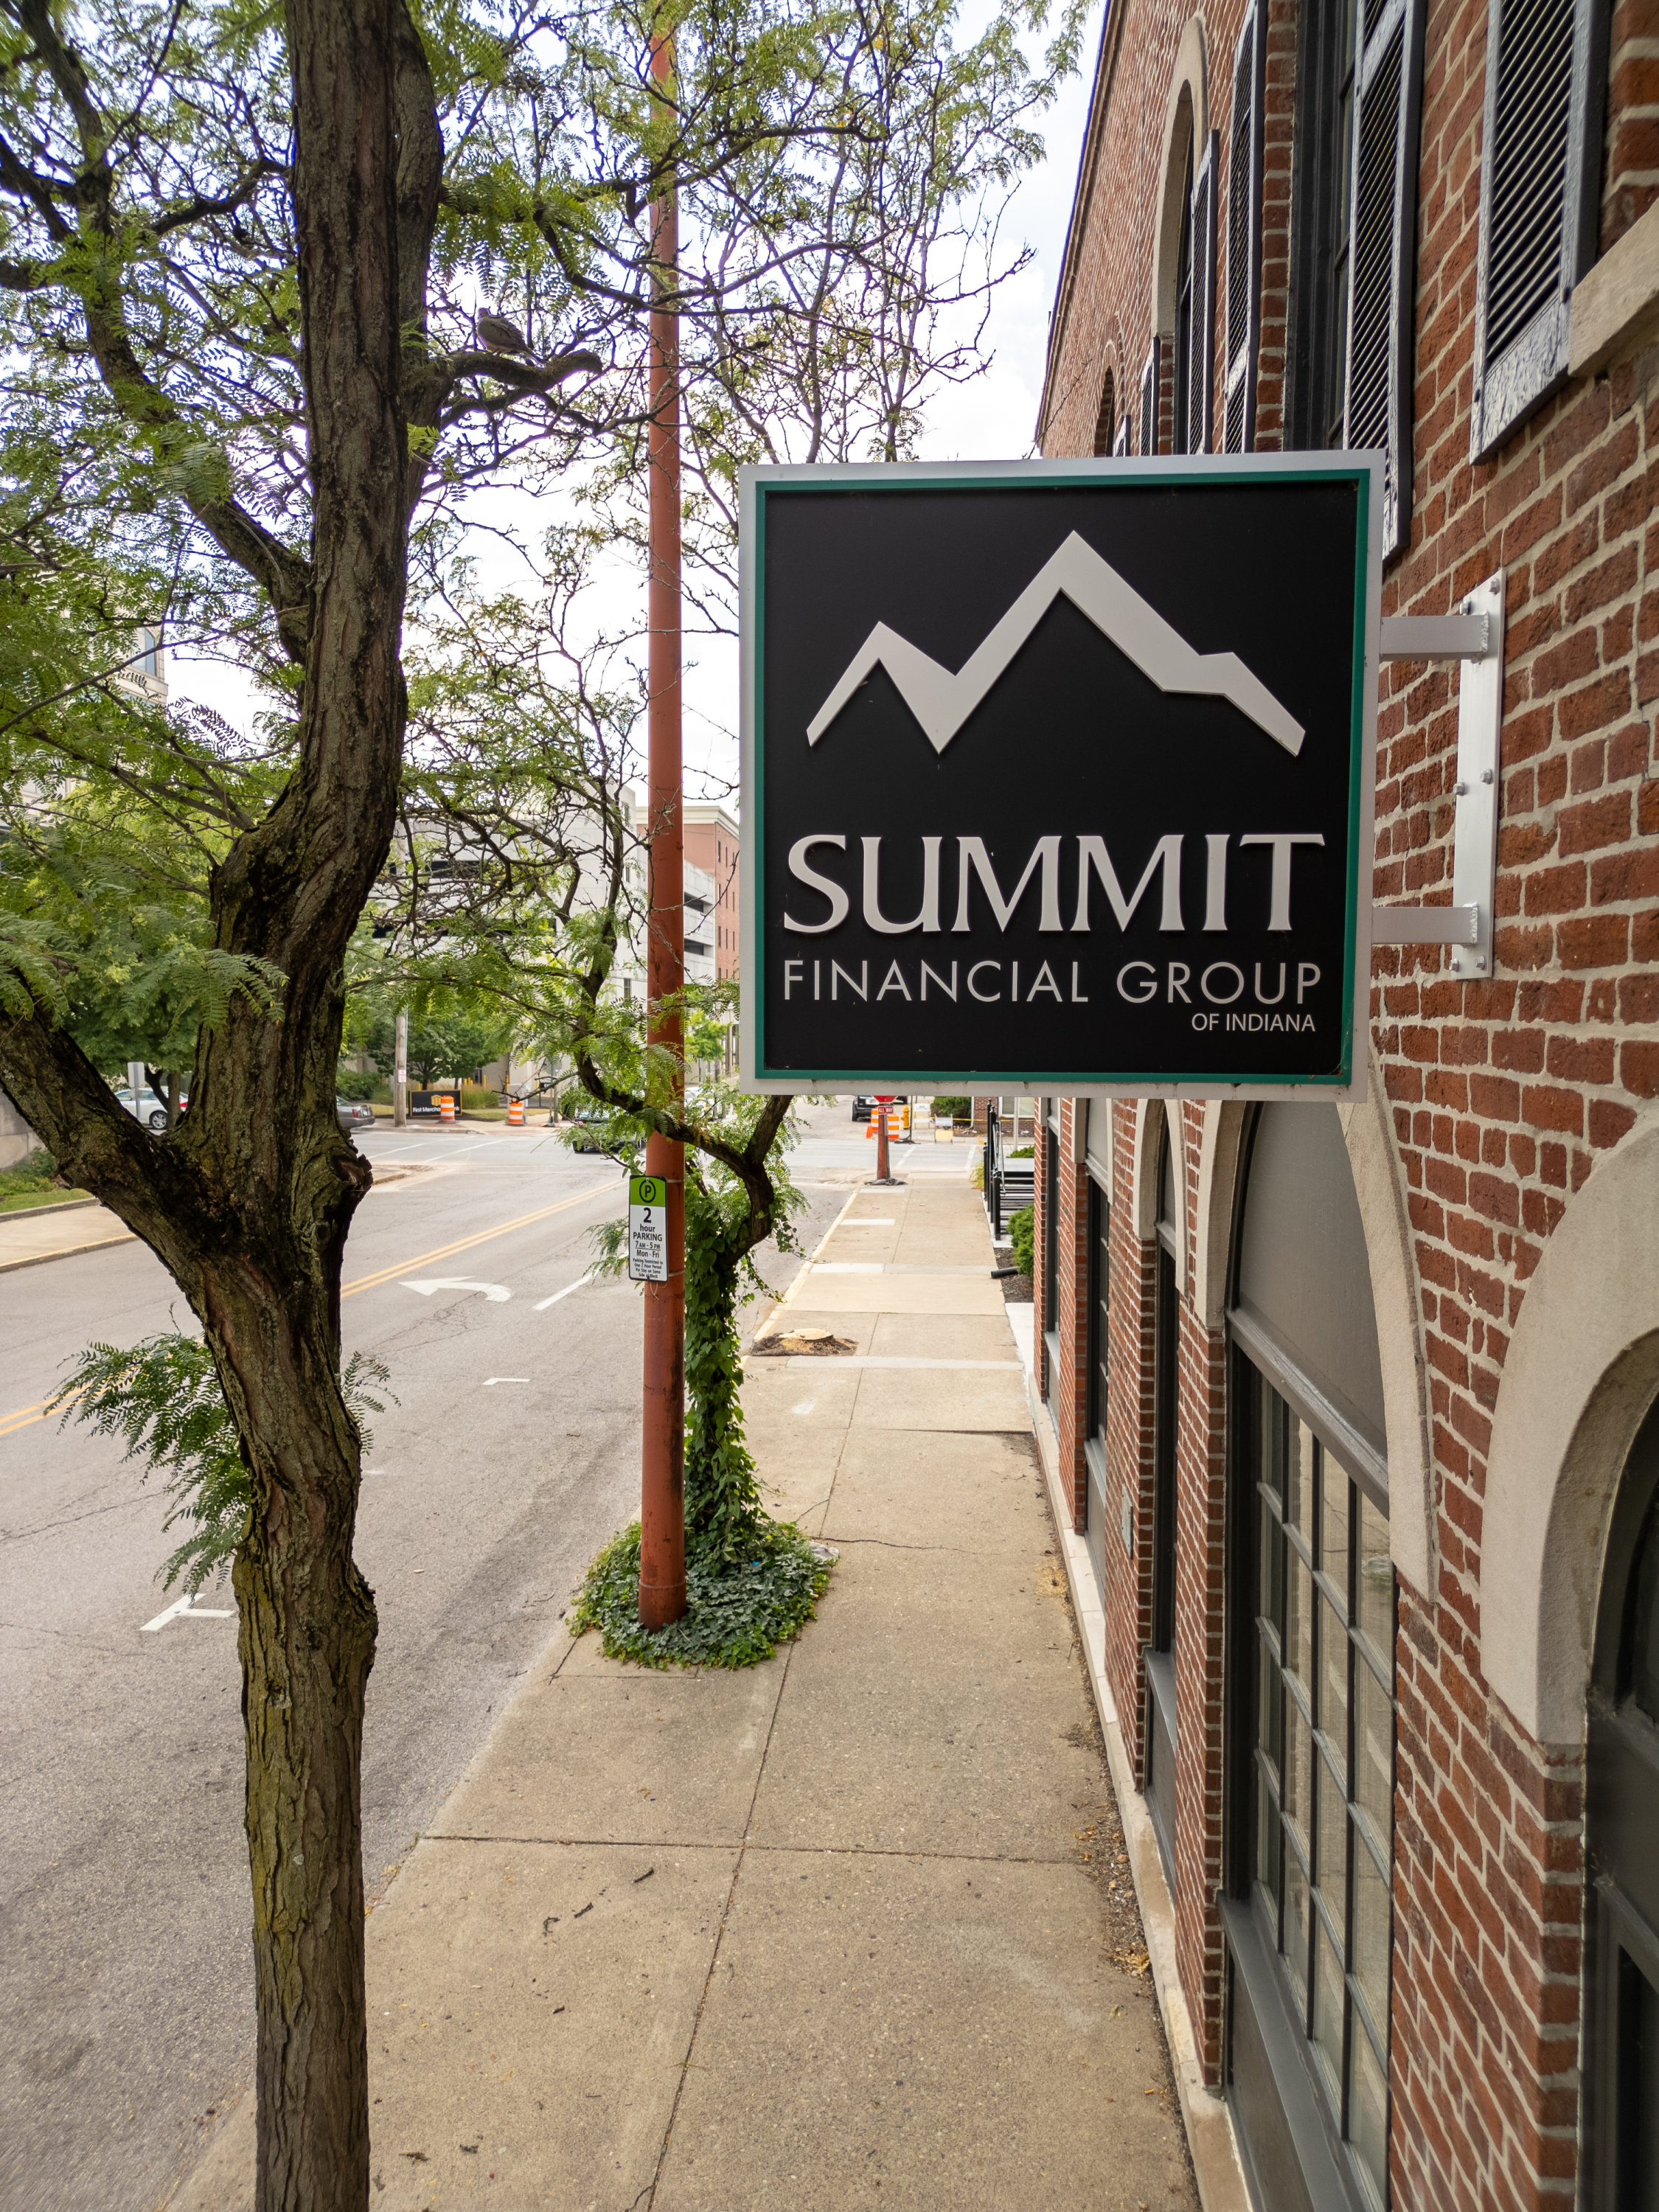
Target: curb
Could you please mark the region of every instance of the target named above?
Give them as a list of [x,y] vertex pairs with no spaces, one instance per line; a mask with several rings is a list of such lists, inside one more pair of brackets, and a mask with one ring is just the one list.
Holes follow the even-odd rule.
[[19,1259],[0,1260],[0,1273],[9,1272],[72,1256],[127,1242],[138,1241],[135,1232],[124,1231],[113,1235],[93,1239],[83,1243],[49,1252],[33,1254]]
[[35,1206],[16,1208],[6,1212],[0,1212],[0,1225],[15,1221],[29,1219],[96,1204],[97,1200],[89,1194]]

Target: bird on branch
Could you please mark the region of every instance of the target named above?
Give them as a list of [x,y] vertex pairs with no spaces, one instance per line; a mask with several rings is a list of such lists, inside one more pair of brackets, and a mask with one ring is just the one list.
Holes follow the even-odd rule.
[[481,343],[488,351],[506,355],[529,356],[531,349],[526,337],[515,324],[498,314],[485,310],[475,318],[475,330]]

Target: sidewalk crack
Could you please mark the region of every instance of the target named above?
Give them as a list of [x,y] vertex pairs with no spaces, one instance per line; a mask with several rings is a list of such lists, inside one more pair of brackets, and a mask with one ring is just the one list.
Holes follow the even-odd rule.
[[940,1545],[917,1544],[872,1538],[854,1538],[832,1535],[826,1532],[818,1540],[836,1546],[860,1544],[921,1552],[933,1552],[950,1550],[957,1547]]

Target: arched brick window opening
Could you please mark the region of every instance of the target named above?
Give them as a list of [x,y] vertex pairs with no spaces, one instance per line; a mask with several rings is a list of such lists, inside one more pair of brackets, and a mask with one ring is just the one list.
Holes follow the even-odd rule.
[[1093,453],[1096,457],[1108,456],[1113,452],[1116,422],[1115,384],[1113,371],[1109,368],[1105,374],[1093,438]]

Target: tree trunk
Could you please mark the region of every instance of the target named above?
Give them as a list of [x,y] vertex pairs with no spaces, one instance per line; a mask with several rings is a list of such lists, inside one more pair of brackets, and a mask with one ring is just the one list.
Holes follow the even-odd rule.
[[239,1553],[233,1577],[238,1603],[246,1760],[246,1820],[252,1881],[257,1997],[258,2212],[314,2212],[363,2206],[369,2189],[360,1784],[363,1704],[377,1632],[373,1595],[351,1558],[359,1469],[358,1443],[333,1378],[338,1352],[328,1291],[313,1281],[283,1307],[275,1284],[237,1267],[234,1285],[208,1285],[212,1340],[222,1362],[234,1362],[258,1438],[265,1501]]
[[[393,825],[406,704],[399,650],[408,556],[400,270],[417,293],[423,283],[441,153],[422,50],[402,0],[285,0],[294,105],[293,196],[313,508],[310,562],[263,538],[281,633],[303,663],[295,770],[280,798],[213,870],[210,898],[217,945],[269,962],[284,975],[281,1021],[238,998],[218,1028],[198,1036],[186,1118],[158,1137],[122,1111],[92,1065],[42,1012],[0,1024],[0,1069],[21,1107],[76,1181],[96,1193],[158,1254],[203,1323],[249,1468],[253,1507],[236,1563],[258,2006],[258,2212],[363,2212],[369,2189],[360,1782],[363,1702],[376,1638],[373,1596],[351,1560],[361,1455],[339,1372],[339,1278],[347,1231],[370,1174],[338,1129],[334,1107],[346,946],[386,854]],[[118,400],[139,388],[118,295],[93,287],[84,297],[88,343]],[[76,99],[88,106],[88,79],[60,43],[56,12],[30,0],[29,24]],[[222,501],[214,516],[240,545],[259,531]]]

